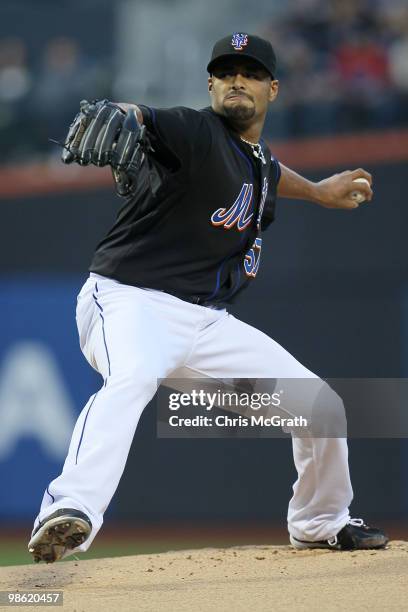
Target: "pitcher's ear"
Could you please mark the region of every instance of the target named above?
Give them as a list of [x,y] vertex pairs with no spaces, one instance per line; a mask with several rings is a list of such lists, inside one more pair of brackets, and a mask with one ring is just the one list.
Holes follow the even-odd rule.
[[212,84],[213,84],[212,80],[212,76],[208,77],[208,91],[212,91]]
[[279,81],[275,79],[271,81],[270,91],[269,92],[269,100],[270,102],[274,101],[278,94],[279,88]]

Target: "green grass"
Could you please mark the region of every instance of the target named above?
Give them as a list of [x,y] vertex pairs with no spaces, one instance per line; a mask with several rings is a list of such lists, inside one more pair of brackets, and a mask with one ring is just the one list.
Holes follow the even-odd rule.
[[[266,526],[259,523],[255,524],[208,524],[170,523],[172,524],[146,524],[135,528],[111,526],[98,534],[89,551],[77,555],[79,559],[87,559],[145,554],[152,554],[174,550],[180,550],[210,547],[226,547],[238,545],[265,544],[287,544],[287,532],[280,525],[278,529],[270,523]],[[27,549],[29,529],[23,528],[8,529],[4,528],[0,533],[0,566],[32,564],[33,560]],[[70,557],[64,561],[74,559]]]
[[[173,541],[169,540],[161,542],[154,541],[150,542],[129,543],[123,542],[111,542],[93,543],[91,549],[85,553],[81,553],[77,555],[79,559],[87,559],[144,554],[151,554],[169,551],[170,550],[178,550],[194,548],[200,548],[208,546],[231,546],[231,541],[225,541],[213,542],[193,540]],[[32,564],[33,562],[32,556],[27,552],[27,540],[20,540],[2,542],[0,553],[0,566],[6,566]],[[75,559],[70,557],[64,561]]]
[[[81,553],[77,555],[79,559],[87,559],[142,554],[147,553],[162,552],[176,547],[168,546],[170,547],[156,545],[152,547],[145,543],[145,546],[127,545],[123,543],[113,543],[111,544],[107,543],[99,545],[94,544],[90,550],[85,553]],[[0,554],[0,566],[5,566],[27,564],[33,563],[33,559],[31,555],[27,550],[27,541],[17,541],[15,542],[9,542],[2,544]],[[74,557],[64,560],[73,560]]]

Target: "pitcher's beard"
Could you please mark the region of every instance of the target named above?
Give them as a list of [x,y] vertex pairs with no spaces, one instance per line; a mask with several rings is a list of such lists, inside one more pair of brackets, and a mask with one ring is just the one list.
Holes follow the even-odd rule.
[[225,116],[231,123],[238,124],[244,124],[255,116],[255,108],[242,105],[236,105],[228,106],[224,105],[224,112]]

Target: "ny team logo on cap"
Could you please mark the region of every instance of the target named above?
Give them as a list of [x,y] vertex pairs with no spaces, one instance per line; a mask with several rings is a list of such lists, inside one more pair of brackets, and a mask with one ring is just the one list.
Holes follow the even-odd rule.
[[247,34],[239,33],[234,33],[231,42],[231,44],[236,51],[244,50],[243,49],[246,45],[247,47],[248,41],[248,36]]

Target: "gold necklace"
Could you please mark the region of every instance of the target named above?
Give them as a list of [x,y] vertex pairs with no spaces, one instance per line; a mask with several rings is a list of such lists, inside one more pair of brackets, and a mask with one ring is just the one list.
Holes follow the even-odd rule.
[[242,141],[250,146],[252,150],[253,154],[256,158],[261,160],[262,164],[266,165],[266,161],[260,143],[253,143],[240,136],[241,141]]

